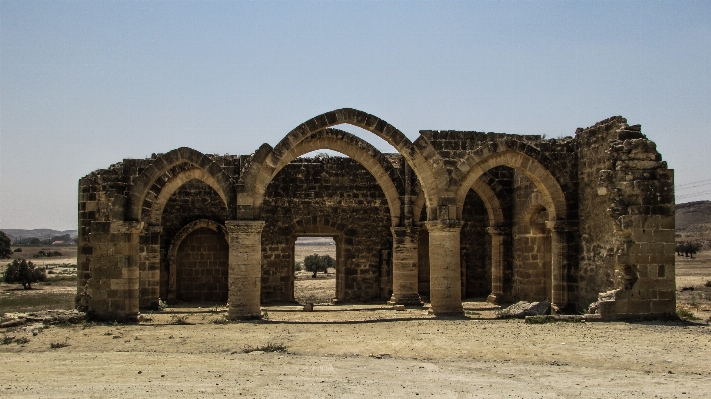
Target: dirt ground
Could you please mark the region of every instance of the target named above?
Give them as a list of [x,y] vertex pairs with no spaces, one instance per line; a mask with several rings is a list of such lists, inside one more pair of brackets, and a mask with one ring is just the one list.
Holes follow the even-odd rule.
[[[677,286],[695,288],[679,292],[679,304],[692,310],[701,319],[695,322],[577,323],[526,324],[520,320],[493,320],[495,308],[482,302],[465,302],[466,318],[433,318],[422,307],[395,311],[384,305],[320,305],[312,312],[303,312],[300,306],[265,306],[266,320],[221,324],[225,308],[173,308],[145,315],[145,321],[132,325],[87,323],[83,325],[32,327],[0,331],[0,336],[26,337],[30,342],[0,345],[0,396],[7,397],[293,397],[428,397],[439,398],[500,397],[533,398],[607,398],[611,397],[706,398],[711,390],[711,327],[706,322],[711,312],[705,308],[710,294],[704,285],[711,277],[711,254],[703,253],[696,259],[677,259]],[[313,279],[296,289],[317,292],[333,285],[332,279]],[[284,347],[286,352],[244,352],[244,348],[270,347]],[[46,291],[72,288],[48,286]]]

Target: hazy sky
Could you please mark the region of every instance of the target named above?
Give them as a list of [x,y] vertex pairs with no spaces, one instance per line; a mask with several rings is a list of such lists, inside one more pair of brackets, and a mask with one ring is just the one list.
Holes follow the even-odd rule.
[[[387,120],[414,141],[421,129],[454,129],[565,136],[613,115],[624,115],[631,124],[639,124],[676,172],[677,203],[711,198],[711,109],[711,1],[518,2],[314,1],[263,2],[241,1],[0,1],[0,228],[76,229],[77,181],[84,175],[127,158],[141,158],[186,145],[205,153],[251,154],[263,141],[275,145],[288,131],[312,117],[337,108],[354,107]],[[357,133],[386,152],[390,148],[370,133]]]

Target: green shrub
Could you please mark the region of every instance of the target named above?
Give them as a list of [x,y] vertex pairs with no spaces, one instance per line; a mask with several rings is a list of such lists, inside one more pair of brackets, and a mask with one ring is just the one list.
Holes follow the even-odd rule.
[[711,280],[709,280],[705,283],[705,287],[711,287]]
[[3,276],[4,283],[12,284],[17,283],[22,284],[24,289],[31,289],[31,283],[46,281],[47,277],[45,268],[37,268],[31,261],[29,262],[23,259],[15,259],[12,263],[8,264]]
[[699,320],[699,318],[695,316],[693,312],[686,308],[680,308],[677,308],[677,315],[678,315],[680,319],[688,321]]

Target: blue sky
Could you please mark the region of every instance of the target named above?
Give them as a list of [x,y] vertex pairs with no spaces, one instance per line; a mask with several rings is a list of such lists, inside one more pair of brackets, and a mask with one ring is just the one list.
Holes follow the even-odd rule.
[[[249,154],[264,142],[274,145],[290,130],[313,116],[342,107],[353,107],[384,118],[414,140],[421,129],[453,129],[564,136],[613,115],[624,115],[631,124],[640,124],[676,173],[678,203],[711,198],[707,184],[711,167],[711,2],[620,1],[542,2],[293,1],[273,2],[231,1],[0,1],[0,228],[76,228],[77,180],[95,169],[104,168],[125,158],[141,158],[186,145],[206,153]],[[373,135],[348,128],[384,151],[391,150]]]

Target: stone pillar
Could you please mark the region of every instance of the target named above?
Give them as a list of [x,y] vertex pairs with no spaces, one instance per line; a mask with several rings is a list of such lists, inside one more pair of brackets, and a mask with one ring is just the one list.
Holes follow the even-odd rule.
[[261,288],[261,234],[265,221],[230,220],[225,223],[229,236],[229,243],[228,300],[229,304],[228,319],[254,319],[261,318],[260,296]]
[[391,230],[393,234],[393,249],[392,254],[393,264],[393,292],[389,304],[415,305],[420,306],[422,302],[418,292],[418,249],[417,244],[419,229],[415,227],[409,226],[407,227],[392,227]]
[[142,308],[158,309],[159,305],[160,285],[160,237],[162,230],[162,226],[144,226],[140,234],[139,241],[139,306]]
[[492,273],[491,292],[486,301],[493,304],[499,304],[504,301],[504,260],[505,262],[504,247],[505,237],[509,234],[510,230],[508,228],[498,227],[490,227],[485,230],[491,235],[491,261]]
[[430,284],[430,291],[431,313],[437,316],[456,316],[463,315],[463,309],[461,299],[460,231],[462,226],[461,220],[438,220],[425,222],[426,227],[429,233]]
[[567,263],[569,246],[568,239],[568,233],[576,230],[575,222],[559,220],[545,222],[547,228],[551,230],[551,276],[552,280],[551,289],[551,296],[552,308],[557,312],[567,307],[569,303],[568,297],[567,276],[568,265]]
[[92,278],[87,282],[88,312],[94,317],[106,320],[131,321],[137,321],[139,314],[139,236],[143,226],[142,222],[92,222],[91,231],[89,237],[93,247],[93,256],[91,264],[92,272]]

